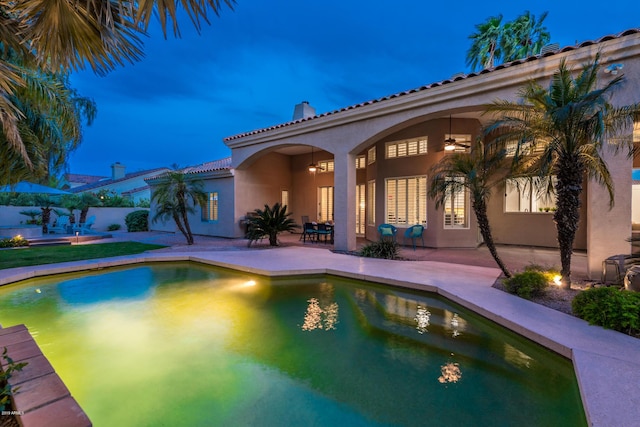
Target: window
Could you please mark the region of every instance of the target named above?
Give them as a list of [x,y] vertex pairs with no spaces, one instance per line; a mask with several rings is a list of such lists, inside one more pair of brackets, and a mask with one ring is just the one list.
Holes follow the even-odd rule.
[[207,199],[206,204],[202,208],[202,221],[218,221],[218,192],[210,192]]
[[373,164],[376,160],[376,146],[372,147],[368,150],[367,159],[367,164]]
[[366,166],[365,155],[360,155],[356,157],[356,169],[364,169]]
[[[520,155],[534,154],[538,154],[543,152],[546,146],[545,141],[538,141],[533,151],[531,147],[531,142],[527,142],[520,145]],[[506,155],[508,157],[513,157],[515,154],[518,147],[518,141],[507,141],[505,145]]]
[[426,225],[427,189],[427,180],[426,176],[415,176],[417,177],[398,178],[386,180],[386,222],[398,226],[408,226],[418,224]]
[[375,203],[376,197],[375,199],[376,185],[375,180],[370,180],[372,181],[368,181],[368,186],[367,209],[367,213],[366,211],[367,221],[368,225],[376,225],[375,214],[375,209],[376,205]]
[[281,205],[284,206],[289,206],[289,192],[287,189],[283,189],[282,191],[281,189]]
[[427,154],[427,138],[424,137],[419,139],[392,142],[388,142],[385,146],[386,159],[394,158]]
[[320,173],[333,172],[334,170],[334,161],[332,160],[326,160],[322,161],[318,161],[318,171],[316,172]]
[[[444,202],[444,229],[468,228],[469,224],[468,220],[469,216],[469,210],[468,193],[466,188],[457,185],[452,188],[452,194],[447,195]],[[447,181],[455,181],[463,183],[465,178],[461,177],[448,177]]]
[[324,222],[329,221],[334,219],[334,215],[333,204],[334,201],[333,194],[334,187],[330,186],[325,187],[318,187],[318,216],[317,220],[320,222]]
[[549,184],[548,179],[542,179],[538,177],[520,178],[507,180],[505,192],[505,212],[547,212],[554,211],[556,203],[554,194],[550,194],[546,191]]
[[356,185],[356,234],[360,235],[364,235],[365,231],[365,190],[366,186],[364,184]]

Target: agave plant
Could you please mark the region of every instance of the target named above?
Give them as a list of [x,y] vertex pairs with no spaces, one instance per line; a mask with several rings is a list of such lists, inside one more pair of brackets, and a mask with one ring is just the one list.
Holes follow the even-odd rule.
[[292,213],[287,213],[287,205],[283,205],[276,203],[271,207],[267,204],[264,205],[264,210],[258,209],[254,210],[254,216],[247,218],[248,228],[247,236],[249,240],[248,247],[255,241],[259,240],[265,237],[269,238],[270,246],[278,246],[278,241],[277,237],[280,232],[288,231],[291,232],[299,227],[291,217]]

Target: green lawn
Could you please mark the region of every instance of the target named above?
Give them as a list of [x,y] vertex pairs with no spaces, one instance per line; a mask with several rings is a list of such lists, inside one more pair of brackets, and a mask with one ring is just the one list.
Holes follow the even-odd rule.
[[83,245],[39,247],[4,250],[0,250],[0,269],[47,264],[81,260],[112,257],[124,255],[136,254],[151,250],[162,248],[166,246],[131,242],[119,242],[115,243],[93,244]]

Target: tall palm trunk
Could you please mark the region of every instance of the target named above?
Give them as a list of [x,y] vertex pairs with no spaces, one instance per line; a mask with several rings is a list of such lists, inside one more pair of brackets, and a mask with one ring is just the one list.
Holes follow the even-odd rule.
[[561,262],[561,288],[565,289],[569,289],[571,285],[571,261],[574,241],[579,222],[579,209],[581,205],[580,199],[584,170],[576,156],[568,156],[560,159],[559,164],[557,178],[557,209],[554,215],[554,221],[556,224]]
[[185,231],[183,232],[187,240],[187,245],[193,245],[194,241],[190,226],[188,219],[187,204],[186,196],[184,192],[179,192],[177,196],[180,215],[182,221],[182,225]]
[[503,273],[507,278],[511,277],[511,274],[499,256],[493,239],[487,213],[487,207],[484,200],[474,200],[474,201],[472,206],[478,222],[478,226],[485,243],[495,261]]
[[177,212],[173,212],[173,218],[176,224],[176,225],[180,231],[185,237],[188,245],[192,244],[193,243],[189,243],[189,236],[182,223],[182,221],[180,217]]
[[41,213],[42,221],[42,231],[44,235],[48,234],[48,227],[49,225],[52,208],[48,207],[41,207],[42,215]]

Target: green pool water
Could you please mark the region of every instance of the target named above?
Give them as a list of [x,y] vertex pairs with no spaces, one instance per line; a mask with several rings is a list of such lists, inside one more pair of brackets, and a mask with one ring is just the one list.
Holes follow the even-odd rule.
[[153,264],[77,275],[55,276],[0,288],[0,323],[4,326],[25,323],[49,360],[96,427],[128,426],[562,426],[587,425],[571,362],[454,304],[433,295],[332,277],[272,279],[194,264]]

